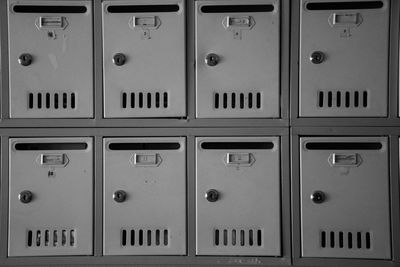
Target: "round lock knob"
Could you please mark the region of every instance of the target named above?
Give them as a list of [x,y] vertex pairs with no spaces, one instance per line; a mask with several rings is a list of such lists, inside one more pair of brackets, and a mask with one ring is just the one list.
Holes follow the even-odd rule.
[[120,66],[124,65],[126,61],[126,57],[125,55],[121,53],[118,53],[113,56],[113,63],[118,66]]
[[210,202],[216,202],[219,198],[219,192],[217,190],[213,189],[206,191],[205,198]]
[[25,204],[27,204],[31,202],[33,198],[33,193],[30,191],[26,191],[28,190],[21,192],[18,197],[21,202]]
[[27,53],[23,53],[25,54],[21,54],[18,59],[19,64],[23,66],[27,66],[31,65],[31,64],[33,60],[33,59],[32,55],[31,55]]
[[113,195],[113,199],[118,203],[121,203],[125,201],[127,197],[127,193],[126,192],[122,190],[120,190],[116,191]]
[[216,66],[219,62],[220,59],[218,55],[213,53],[207,55],[205,61],[208,66]]
[[314,191],[310,197],[313,202],[317,204],[320,204],[324,202],[326,198],[325,193],[321,191],[315,191],[315,193]]
[[325,58],[325,54],[324,53],[319,51],[316,51],[312,53],[310,57],[310,61],[315,64],[322,64],[320,63],[324,62]]

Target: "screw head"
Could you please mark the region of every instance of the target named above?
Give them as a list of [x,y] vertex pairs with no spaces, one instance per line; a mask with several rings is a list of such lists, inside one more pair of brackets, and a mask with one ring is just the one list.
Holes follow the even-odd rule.
[[18,197],[21,202],[25,204],[27,204],[31,202],[33,198],[33,193],[31,191],[25,190],[20,193]]
[[312,53],[310,57],[310,61],[314,64],[320,64],[325,61],[325,54],[323,52],[319,51],[316,51]]
[[321,191],[315,191],[315,193],[314,191],[310,197],[311,200],[316,204],[320,204],[324,202],[326,198],[325,193]]
[[215,66],[219,63],[220,59],[220,58],[217,54],[211,53],[207,55],[205,61],[208,66]]
[[18,59],[19,64],[23,66],[28,66],[32,64],[33,60],[33,58],[31,54],[25,53],[23,54],[21,54]]
[[219,198],[219,192],[217,190],[213,189],[206,191],[205,198],[210,202],[216,202]]
[[127,193],[126,192],[122,190],[120,190],[116,191],[113,195],[113,199],[118,203],[121,203],[125,201],[127,197]]
[[118,53],[113,56],[113,63],[117,66],[121,66],[125,64],[126,60],[126,56],[122,53]]

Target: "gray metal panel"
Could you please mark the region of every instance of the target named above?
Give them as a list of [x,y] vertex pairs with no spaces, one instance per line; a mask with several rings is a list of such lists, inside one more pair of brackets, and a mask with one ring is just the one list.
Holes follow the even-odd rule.
[[[103,1],[103,37],[104,97],[104,114],[105,118],[116,117],[182,117],[186,115],[186,82],[185,75],[186,71],[185,44],[185,6],[183,0],[162,1],[158,0],[140,0],[136,1]],[[170,4],[179,5],[179,11],[175,12],[125,13],[111,13],[107,11],[107,7],[113,5],[156,5],[159,4]],[[113,56],[118,53],[122,53],[127,57],[124,65],[118,66],[113,63]],[[141,22],[146,23],[155,23],[151,26],[141,26]],[[140,94],[143,95],[143,107],[140,106]],[[156,106],[157,93],[159,94],[160,104]],[[148,95],[152,98],[148,102]],[[163,101],[168,102],[165,106]]]
[[[177,137],[167,137],[163,138],[104,138],[104,240],[103,246],[105,255],[181,255],[186,254],[186,157],[185,138]],[[160,149],[150,150],[137,149],[125,150],[110,150],[109,145],[115,143],[161,143],[180,143],[180,148],[176,150],[164,150]],[[124,190],[127,194],[126,202],[118,203],[113,199],[113,194],[119,190]],[[156,230],[160,231],[160,244],[156,243]],[[164,237],[164,230],[168,230],[168,237]],[[140,231],[142,231],[142,243],[140,243]],[[150,243],[148,243],[148,231],[150,231]],[[144,163],[140,163],[140,158],[145,159]],[[123,233],[127,241],[122,241]]]
[[[8,256],[70,255],[91,255],[93,243],[93,192],[93,155],[92,138],[10,138],[9,146],[9,239]],[[37,150],[33,147],[28,150],[16,150],[16,144],[31,143],[75,143],[82,142],[87,143],[87,148],[82,150]],[[34,194],[32,202],[25,204],[19,200],[20,192],[28,190]],[[65,157],[60,166],[60,156]],[[44,157],[48,157],[47,165]]]
[[[312,1],[302,0],[300,11],[300,56],[299,112],[301,117],[385,117],[388,113],[388,72],[389,24],[390,4],[389,0],[383,0],[384,5],[381,9],[325,10],[306,10],[306,3],[315,3],[332,2],[328,0]],[[310,55],[316,51],[322,51],[325,55],[325,61],[319,64],[313,64],[310,60]],[[367,96],[364,104],[364,91]],[[344,2],[347,0],[338,0],[337,2]]]
[[[280,150],[279,137],[197,137],[196,142],[196,236],[197,247],[196,251],[198,255],[244,255],[281,256],[280,188]],[[273,148],[260,150],[248,149],[226,149],[208,150],[201,147],[202,142],[273,142]],[[220,198],[215,202],[208,202],[205,195],[211,188],[220,192]],[[233,155],[233,160],[238,157],[248,157],[250,164],[228,164],[228,159]],[[257,235],[259,230],[262,235]],[[252,235],[252,241],[248,241]]]
[[[235,1],[196,1],[196,117],[201,118],[239,118],[254,117],[275,118],[280,116],[280,29],[280,2],[276,0],[249,0],[244,3],[250,5],[261,4],[267,4],[275,6],[273,12],[217,13],[205,13],[201,11],[201,7],[207,5],[244,5],[243,1],[233,0]],[[216,53],[220,58],[220,62],[215,66],[207,66],[205,59],[209,53]],[[246,27],[235,27],[234,23],[229,28],[227,24],[229,20],[235,21],[240,20],[248,21],[250,25]],[[258,94],[260,98],[260,107],[256,105]],[[216,97],[218,97],[218,107],[216,103]],[[249,98],[253,98],[251,106]],[[243,107],[239,106],[243,100]]]
[[[358,258],[391,259],[390,222],[388,137],[301,137],[300,142],[300,172],[301,194],[301,223],[302,257]],[[346,150],[340,147],[339,142],[355,143],[360,142],[372,143],[379,142],[383,146],[379,149],[352,149]],[[325,201],[319,204],[313,202],[309,197],[316,191],[323,191],[326,197]],[[313,142],[322,143],[335,143],[334,148],[326,148],[308,149],[306,145]]]
[[[92,16],[91,1],[30,1],[8,0],[8,7],[9,25],[8,29],[9,47],[9,84],[10,118],[88,118],[93,116],[93,55]],[[16,13],[12,7],[18,4],[25,5],[84,5],[87,9],[86,13]],[[33,60],[30,66],[23,66],[18,63],[19,56],[24,53],[32,54]]]

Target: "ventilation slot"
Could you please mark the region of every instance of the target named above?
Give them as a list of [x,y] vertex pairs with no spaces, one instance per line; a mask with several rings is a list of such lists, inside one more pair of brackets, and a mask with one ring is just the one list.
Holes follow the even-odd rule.
[[272,142],[202,142],[201,144],[201,148],[207,150],[264,150],[268,149],[269,150],[274,148],[274,143]]
[[127,93],[129,92],[122,92],[121,97],[121,107],[124,109],[152,109],[169,108],[169,96],[167,92],[141,92],[137,93],[133,92]]
[[49,229],[39,229],[37,230],[27,230],[27,239],[26,243],[27,247],[31,248],[38,247],[45,248],[52,247],[56,248],[69,247],[76,247],[76,229],[63,229],[59,230]]
[[247,93],[237,93],[233,92],[229,93],[225,92],[223,93],[214,93],[213,102],[214,100],[213,107],[216,109],[234,110],[243,109],[262,109],[262,98],[260,92],[252,93],[253,92]]
[[371,236],[371,232],[364,232],[358,231],[360,232],[336,231],[320,231],[320,248],[342,249],[371,249],[372,243]]
[[169,244],[169,229],[121,229],[121,245],[124,247],[130,246],[133,247],[158,247],[162,246],[167,247]]
[[110,13],[155,13],[174,12],[178,12],[180,8],[179,5],[174,4],[170,4],[168,5],[111,5],[107,7],[107,11]]
[[33,110],[31,109],[44,110],[57,110],[76,109],[76,93],[66,93],[68,92],[58,93],[42,92],[40,93],[28,93],[28,109]]
[[309,142],[304,146],[309,150],[378,150],[382,149],[382,143],[378,142]]
[[214,241],[212,245],[222,247],[238,247],[242,246],[251,247],[259,247],[263,246],[263,230],[259,229],[215,229],[213,235],[214,233]]
[[382,1],[350,1],[346,2],[319,2],[307,3],[306,5],[306,9],[311,10],[344,10],[359,9],[357,10],[366,9],[379,9],[383,7],[384,5]]
[[368,108],[369,96],[367,91],[352,91],[354,92],[346,91],[319,91],[317,99],[317,106],[320,108],[332,108],[341,109],[358,108],[356,109],[364,108]]
[[88,11],[87,10],[86,6],[82,6],[64,5],[66,6],[60,5],[55,6],[49,5],[16,5],[14,6],[13,7],[13,11],[17,13],[65,13],[63,14],[72,13],[85,13]]
[[274,5],[268,4],[270,5],[206,5],[201,7],[201,12],[204,13],[245,13],[266,12],[270,12],[274,11]]

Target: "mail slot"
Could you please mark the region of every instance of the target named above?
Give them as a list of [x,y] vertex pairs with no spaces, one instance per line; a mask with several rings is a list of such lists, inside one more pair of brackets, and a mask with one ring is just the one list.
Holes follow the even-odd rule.
[[93,116],[93,38],[91,1],[29,1],[9,0],[8,6],[9,70],[10,118],[88,118]]
[[93,228],[92,224],[93,210],[93,151],[91,138],[9,138],[9,220],[8,231],[9,237],[8,256],[45,256],[68,255],[91,255],[93,251]]
[[280,137],[197,137],[196,142],[196,225],[196,255],[223,255],[246,256],[281,256],[280,187]]
[[386,117],[388,110],[388,63],[390,1],[386,0],[373,1],[323,0],[301,0],[300,31],[299,111],[300,117]]
[[103,1],[103,42],[104,114],[105,118],[118,117],[186,117],[186,81],[185,76],[186,72],[185,41],[185,6],[183,0],[137,0],[133,1]]
[[301,203],[301,240],[303,257],[359,258],[391,259],[390,215],[388,144],[388,137],[301,137],[300,163]]
[[186,255],[186,165],[185,138],[177,137],[168,137],[164,138],[104,138],[104,255]]
[[235,0],[233,1],[196,1],[196,114],[198,118],[251,118],[256,117],[275,118],[280,116],[280,21],[280,0],[255,0],[241,1]]

